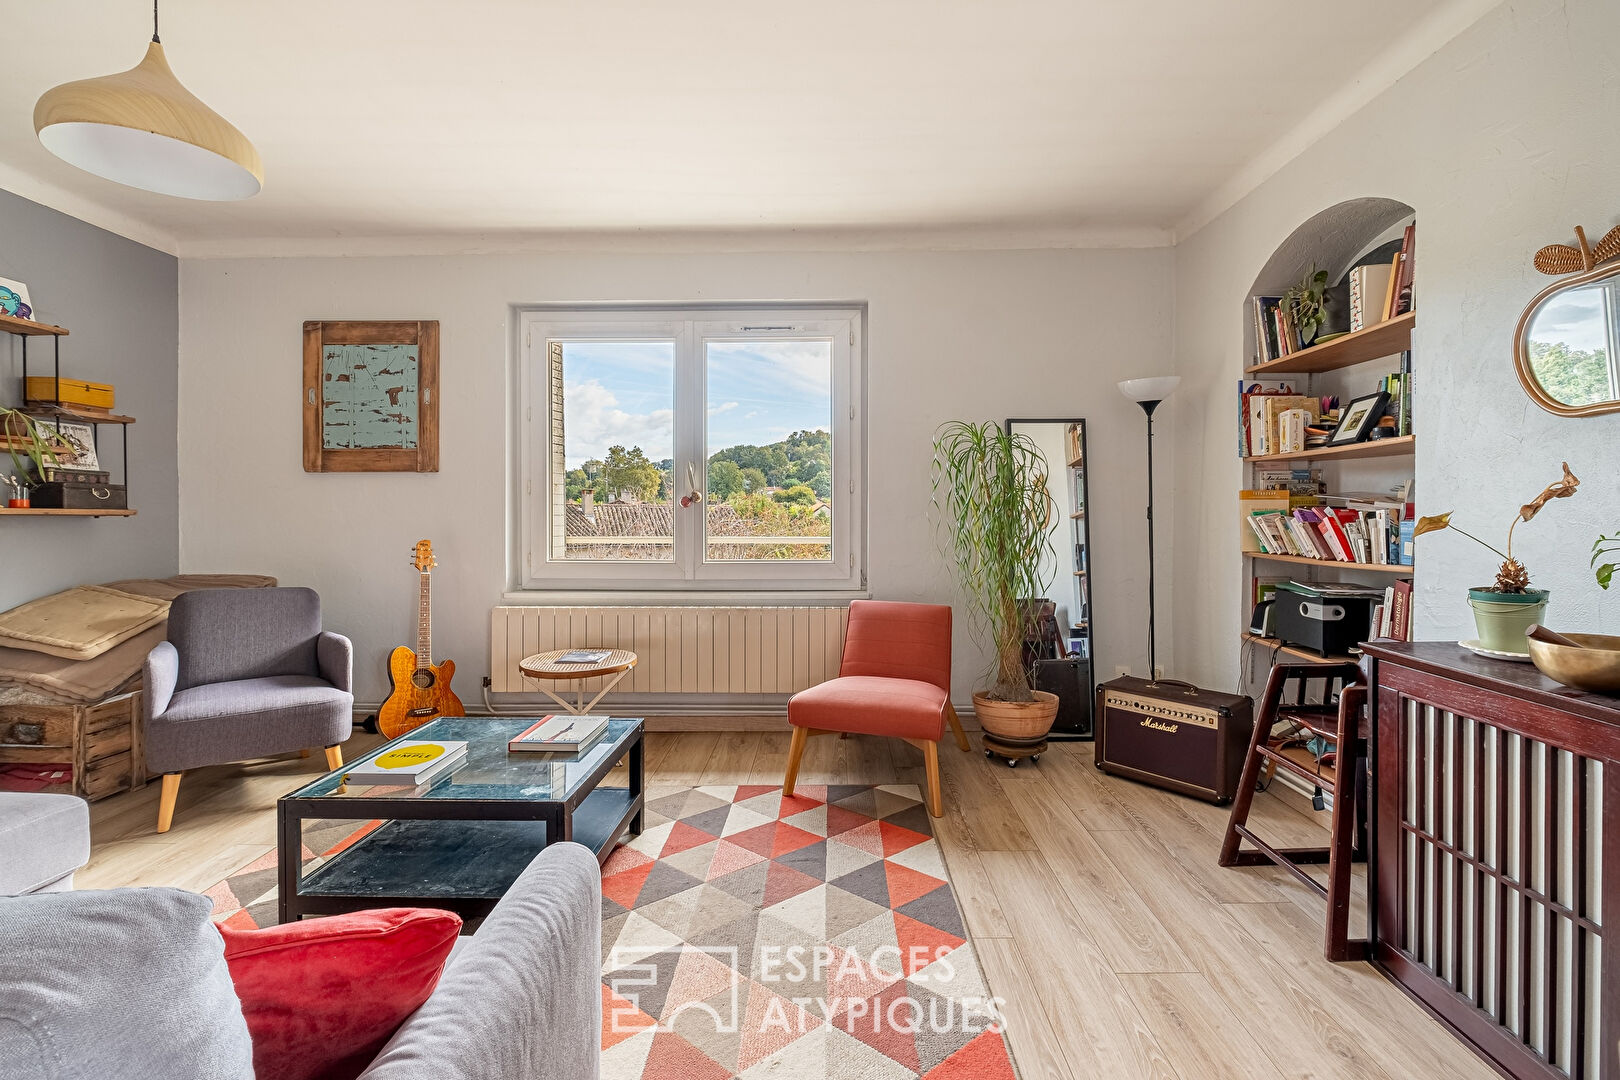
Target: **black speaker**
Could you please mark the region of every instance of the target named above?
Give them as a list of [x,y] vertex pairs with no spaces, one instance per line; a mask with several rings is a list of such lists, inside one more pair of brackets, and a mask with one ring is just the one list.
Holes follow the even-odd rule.
[[1059,659],[1038,659],[1034,663],[1035,689],[1055,693],[1060,701],[1052,732],[1052,736],[1088,739],[1093,736],[1091,675],[1089,661],[1086,657],[1071,656]]

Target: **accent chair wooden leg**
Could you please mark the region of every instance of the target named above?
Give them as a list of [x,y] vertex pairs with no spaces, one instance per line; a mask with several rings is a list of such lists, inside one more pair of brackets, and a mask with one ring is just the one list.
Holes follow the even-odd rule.
[[343,761],[341,746],[337,745],[333,745],[325,748],[325,754],[326,760],[329,770],[336,770],[342,767]]
[[792,734],[788,760],[783,785],[783,795],[791,797],[793,793],[803,753],[810,733],[808,728],[794,726]]
[[163,834],[170,830],[182,774],[177,772],[164,774],[161,779],[160,801],[156,831]]
[[939,818],[943,813],[938,754],[939,743],[934,741],[924,741],[921,745],[924,755],[927,786],[926,793],[926,801],[928,812],[932,817]]
[[965,752],[969,751],[971,747],[957,713],[952,704],[947,700],[945,707],[945,714],[958,746],[961,751]]

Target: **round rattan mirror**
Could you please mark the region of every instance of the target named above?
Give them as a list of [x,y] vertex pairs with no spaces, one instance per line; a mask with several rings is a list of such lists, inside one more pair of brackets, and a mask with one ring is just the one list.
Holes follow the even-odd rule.
[[1578,248],[1553,244],[1536,254],[1536,267],[1546,273],[1578,272],[1550,285],[1531,300],[1518,323],[1514,343],[1516,372],[1525,391],[1539,406],[1558,415],[1574,417],[1620,411],[1620,259],[1620,228],[1613,231],[1594,249],[1587,244],[1584,234],[1577,228]]

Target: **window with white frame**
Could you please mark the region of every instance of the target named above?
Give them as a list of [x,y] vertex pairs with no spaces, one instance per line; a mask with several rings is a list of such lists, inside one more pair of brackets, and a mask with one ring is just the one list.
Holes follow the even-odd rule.
[[520,324],[523,437],[519,445],[523,561],[519,578],[524,588],[739,590],[849,590],[863,587],[863,464],[861,311],[851,309],[614,309],[524,310]]

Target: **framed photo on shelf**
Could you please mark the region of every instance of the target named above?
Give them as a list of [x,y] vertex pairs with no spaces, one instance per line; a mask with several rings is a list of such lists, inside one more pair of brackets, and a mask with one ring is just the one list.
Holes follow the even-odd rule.
[[46,435],[58,435],[69,449],[58,452],[57,468],[79,471],[100,471],[100,466],[93,427],[87,423],[68,421],[40,420],[40,427]]
[[28,286],[23,283],[8,279],[0,278],[0,313],[29,320],[34,318]]
[[1328,445],[1337,446],[1357,443],[1365,441],[1384,413],[1389,401],[1389,395],[1381,391],[1353,400],[1343,408],[1338,426],[1328,440]]

